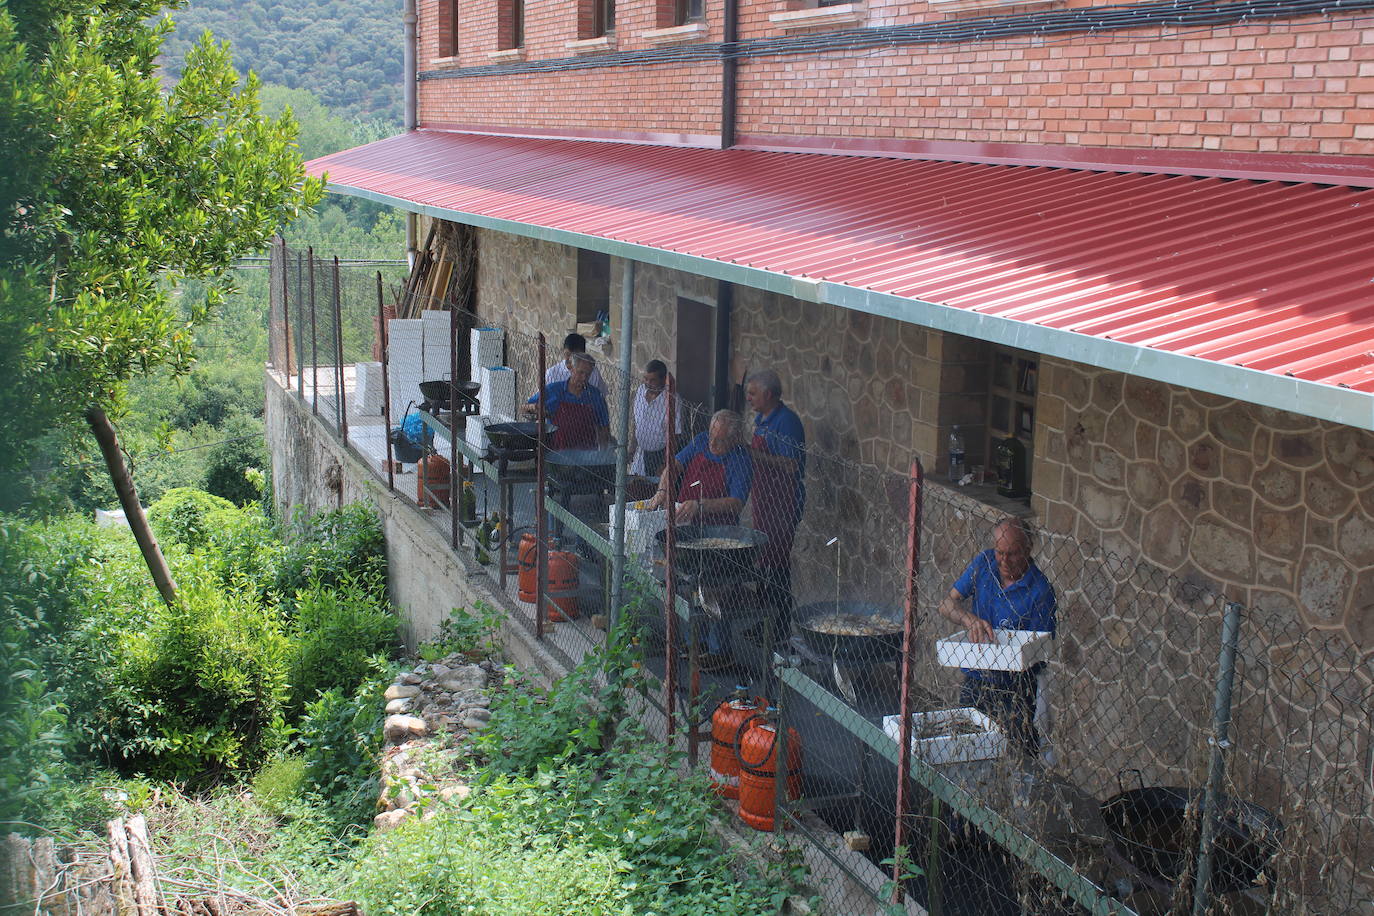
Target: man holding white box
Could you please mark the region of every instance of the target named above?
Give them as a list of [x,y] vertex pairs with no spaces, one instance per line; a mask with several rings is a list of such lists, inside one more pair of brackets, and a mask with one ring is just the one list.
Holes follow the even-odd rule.
[[[966,628],[971,642],[984,643],[995,641],[994,629],[1024,630],[1054,633],[1057,604],[1053,588],[1031,557],[1031,533],[1020,518],[1005,518],[993,530],[993,547],[976,555],[937,609],[942,616]],[[1038,677],[1045,668],[1043,661],[1023,671],[989,671],[962,668],[965,680],[960,695],[961,706],[972,706],[1004,723],[1010,736],[1029,757],[1040,753],[1040,738],[1034,721],[1038,695]]]

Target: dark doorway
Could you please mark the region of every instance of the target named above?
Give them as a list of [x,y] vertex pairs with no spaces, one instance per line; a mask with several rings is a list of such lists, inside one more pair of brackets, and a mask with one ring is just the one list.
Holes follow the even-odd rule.
[[688,422],[684,423],[684,434],[692,436],[706,429],[713,397],[715,320],[715,308],[705,303],[679,296],[677,303],[677,329],[675,362],[678,393],[689,409]]

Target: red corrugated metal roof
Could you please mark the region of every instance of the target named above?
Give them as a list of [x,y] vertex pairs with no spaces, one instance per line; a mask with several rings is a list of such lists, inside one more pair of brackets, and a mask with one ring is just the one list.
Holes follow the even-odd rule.
[[743,150],[719,150],[417,131],[312,161],[307,169],[342,190],[356,189],[420,208],[579,234],[959,309],[1168,353],[1374,394],[1374,189],[1263,181]]

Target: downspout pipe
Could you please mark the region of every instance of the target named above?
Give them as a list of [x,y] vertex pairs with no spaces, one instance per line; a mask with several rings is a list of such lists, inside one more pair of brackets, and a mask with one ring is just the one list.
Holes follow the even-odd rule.
[[722,89],[720,143],[720,149],[727,149],[736,145],[737,99],[737,80],[738,60],[736,44],[738,37],[739,0],[725,0],[722,53]]
[[[404,127],[406,131],[414,131],[418,124],[417,83],[417,0],[403,0],[403,77]],[[406,212],[406,258],[408,266],[413,268],[417,254],[418,220],[416,212]]]
[[620,364],[623,382],[621,394],[621,410],[617,432],[612,566],[610,622],[613,631],[619,620],[623,602],[626,530],[625,525],[629,451],[629,422],[633,407],[633,394],[634,290],[636,271],[636,261],[626,258],[624,266],[620,330],[621,340]]

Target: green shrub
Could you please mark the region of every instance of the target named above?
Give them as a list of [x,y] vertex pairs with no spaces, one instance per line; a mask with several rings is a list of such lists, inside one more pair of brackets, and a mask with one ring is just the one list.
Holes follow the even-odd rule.
[[157,608],[147,629],[121,633],[113,661],[109,689],[99,713],[97,743],[106,758],[122,771],[195,784],[254,767],[281,742],[289,647],[273,608],[263,606],[246,594],[225,589],[201,567],[201,576],[180,575],[177,606]]
[[498,633],[504,615],[479,600],[471,613],[464,608],[454,608],[449,617],[441,621],[438,634],[434,638],[420,645],[418,651],[423,660],[432,662],[453,654],[459,654],[475,658],[490,657],[496,654],[499,648]]
[[385,703],[384,692],[392,677],[385,661],[377,659],[372,674],[351,696],[336,688],[328,690],[307,706],[297,741],[305,762],[304,791],[320,800],[323,811],[335,834],[342,835],[370,825],[379,792],[378,771]]
[[384,538],[380,520],[370,506],[359,502],[339,509],[320,513],[302,523],[297,523],[282,560],[277,579],[277,590],[288,610],[294,594],[316,584],[331,586],[347,578],[380,586],[385,582],[386,566]]
[[276,817],[283,817],[301,800],[304,792],[306,773],[306,760],[298,754],[287,754],[273,758],[254,774],[250,783],[253,797],[263,810]]
[[397,621],[380,585],[363,583],[345,577],[333,586],[314,585],[296,594],[293,603],[296,612],[292,624],[293,656],[289,677],[290,689],[289,712],[298,713],[323,691],[336,688],[350,697],[373,670],[371,657],[391,651],[396,644]]
[[241,414],[231,414],[219,429],[223,438],[210,449],[206,459],[202,486],[207,492],[224,498],[240,506],[248,506],[262,499],[260,476],[251,473],[266,466],[269,461],[265,443],[262,419]]
[[235,508],[230,501],[197,489],[186,487],[179,487],[167,491],[162,497],[150,506],[148,514],[150,523],[160,541],[180,544],[193,551],[203,548],[208,541],[209,530],[206,517],[217,510]]
[[205,520],[208,531],[205,552],[206,560],[219,579],[227,585],[237,583],[255,592],[265,601],[275,585],[285,549],[272,522],[264,513],[260,504],[251,504],[242,508],[218,509],[207,514]]

